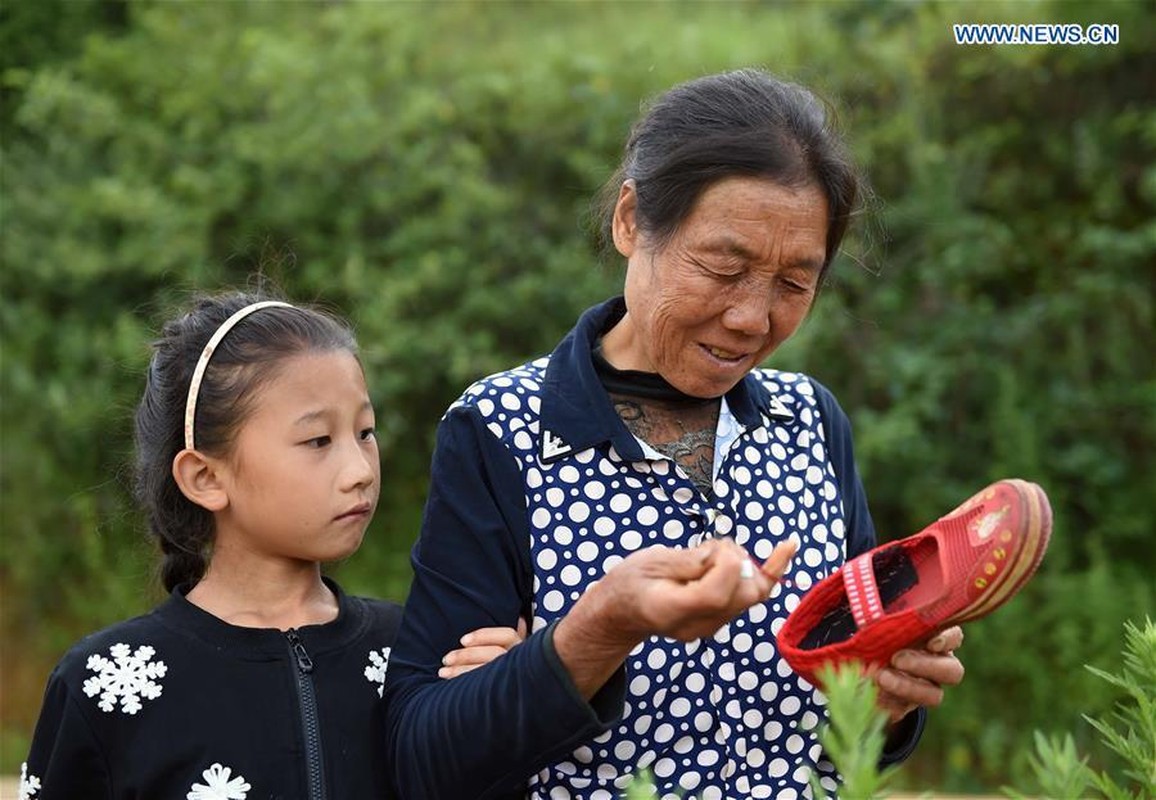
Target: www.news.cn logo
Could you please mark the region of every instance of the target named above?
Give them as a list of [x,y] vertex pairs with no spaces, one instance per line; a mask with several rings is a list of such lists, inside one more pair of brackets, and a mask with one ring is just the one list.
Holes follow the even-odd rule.
[[1114,45],[1119,43],[1119,24],[1093,24],[1085,26],[1078,24],[971,24],[953,24],[953,32],[956,44],[961,45],[1009,44],[1044,45]]

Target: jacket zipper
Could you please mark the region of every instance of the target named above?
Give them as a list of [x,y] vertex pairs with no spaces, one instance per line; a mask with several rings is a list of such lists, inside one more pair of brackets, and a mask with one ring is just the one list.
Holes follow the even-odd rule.
[[285,632],[296,664],[296,674],[307,761],[309,792],[308,796],[310,800],[325,800],[323,756],[321,745],[320,729],[315,691],[312,675],[314,665],[295,628]]

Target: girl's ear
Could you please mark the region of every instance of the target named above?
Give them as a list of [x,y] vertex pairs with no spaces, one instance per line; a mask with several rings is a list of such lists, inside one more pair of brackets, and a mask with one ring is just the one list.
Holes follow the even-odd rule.
[[633,254],[637,245],[637,230],[636,217],[637,196],[634,179],[625,180],[620,189],[620,194],[615,206],[612,222],[612,237],[616,248],[620,254],[629,259]]
[[220,511],[227,507],[229,500],[222,478],[220,461],[209,458],[195,450],[184,449],[175,456],[172,465],[172,474],[181,492],[192,502],[212,512]]

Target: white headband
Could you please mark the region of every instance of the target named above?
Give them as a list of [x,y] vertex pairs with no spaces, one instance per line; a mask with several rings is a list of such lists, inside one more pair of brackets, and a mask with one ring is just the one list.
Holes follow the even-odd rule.
[[269,307],[293,307],[289,303],[278,301],[261,301],[244,307],[233,314],[218,328],[203,349],[191,379],[186,404],[184,427],[185,449],[194,450],[194,421],[200,386],[206,369],[215,349],[228,332],[245,317],[258,310]]

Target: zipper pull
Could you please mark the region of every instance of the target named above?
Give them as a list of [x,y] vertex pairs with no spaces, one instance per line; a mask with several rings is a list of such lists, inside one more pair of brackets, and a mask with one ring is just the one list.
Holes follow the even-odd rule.
[[313,663],[300,638],[295,629],[290,629],[285,633],[288,639],[299,669],[306,674],[310,674],[313,669]]

